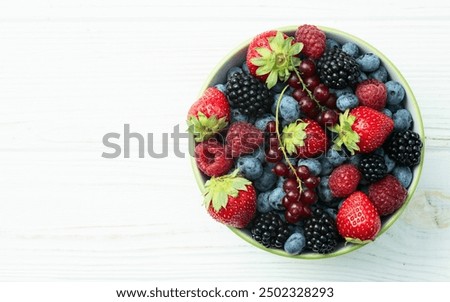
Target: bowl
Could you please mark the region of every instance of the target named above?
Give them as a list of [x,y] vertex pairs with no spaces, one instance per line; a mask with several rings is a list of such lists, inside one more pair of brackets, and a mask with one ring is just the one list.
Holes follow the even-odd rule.
[[[377,49],[361,39],[352,35],[336,29],[322,26],[316,26],[326,33],[327,38],[331,38],[342,44],[349,41],[357,44],[363,53],[373,53],[379,57],[383,65],[387,70],[391,79],[400,83],[404,88],[406,93],[405,98],[405,108],[409,110],[413,118],[414,123],[413,130],[419,134],[424,143],[424,128],[420,110],[414,95],[409,85],[401,73],[389,59]],[[300,259],[320,259],[339,256],[356,250],[366,245],[348,243],[342,244],[332,253],[326,254],[308,253],[304,253],[297,255],[291,255],[282,250],[266,248],[252,238],[248,231],[229,227],[232,232],[245,241],[258,248],[271,253],[281,256]],[[227,71],[234,66],[241,66],[245,59],[248,46],[251,40],[248,40],[237,47],[233,50],[224,58],[220,62],[212,71],[204,83],[199,94],[200,95],[209,87],[218,84],[226,82]],[[389,216],[382,218],[382,226],[380,231],[377,236],[378,237],[390,228],[400,216],[407,206],[415,191],[421,175],[424,160],[425,146],[422,149],[420,164],[414,168],[412,182],[408,190],[408,196],[402,207]],[[201,191],[204,192],[204,184],[207,179],[202,174],[196,165],[195,158],[191,156],[191,161],[192,167],[196,181]],[[289,35],[293,35],[298,26],[289,26],[276,29]],[[192,151],[195,146],[193,136],[190,134],[189,145]]]

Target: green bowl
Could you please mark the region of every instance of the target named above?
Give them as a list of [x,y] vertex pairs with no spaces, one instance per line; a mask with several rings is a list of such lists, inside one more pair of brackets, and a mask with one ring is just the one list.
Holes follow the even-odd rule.
[[[404,87],[406,94],[406,108],[411,112],[414,122],[414,131],[418,133],[424,143],[424,127],[418,104],[410,87],[401,73],[389,59],[378,50],[366,42],[354,36],[336,29],[320,26],[318,27],[325,32],[328,38],[332,38],[341,44],[350,41],[358,45],[363,53],[373,53],[381,59],[382,63],[387,70],[392,80],[399,82]],[[214,68],[201,88],[200,95],[209,87],[217,84],[226,82],[226,74],[228,69],[234,66],[240,66],[244,61],[246,56],[247,48],[251,40],[248,40],[237,47],[232,51]],[[266,248],[254,240],[247,231],[230,227],[231,231],[244,240],[254,246],[263,250],[277,255],[291,258],[306,259],[322,259],[342,255],[360,248],[364,245],[348,244],[339,246],[335,252],[325,255],[314,253],[303,253],[299,255],[290,255],[282,250]],[[402,207],[392,214],[382,219],[382,227],[378,235],[379,236],[389,229],[399,217],[407,206],[415,191],[421,175],[424,159],[424,153],[425,149],[423,146],[420,165],[415,168],[412,182],[408,190],[408,197]],[[191,157],[192,168],[199,188],[203,193],[206,179],[198,169],[195,162],[195,158]],[[298,26],[281,27],[277,29],[288,34],[293,35]],[[194,141],[191,134],[190,141],[191,152],[194,147]]]

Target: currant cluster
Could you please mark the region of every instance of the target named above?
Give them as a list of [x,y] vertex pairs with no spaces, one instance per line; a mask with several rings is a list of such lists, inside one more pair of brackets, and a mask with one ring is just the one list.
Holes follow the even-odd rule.
[[292,73],[288,81],[289,86],[295,89],[292,95],[299,103],[301,112],[303,112],[307,117],[315,120],[322,126],[326,125],[331,126],[338,122],[338,114],[336,104],[337,98],[335,94],[330,92],[328,87],[325,84],[321,83],[319,77],[316,72],[316,66],[313,60],[308,58],[302,61],[299,67],[299,72],[303,82],[307,90],[312,93],[313,99],[310,95],[304,88],[296,73]]

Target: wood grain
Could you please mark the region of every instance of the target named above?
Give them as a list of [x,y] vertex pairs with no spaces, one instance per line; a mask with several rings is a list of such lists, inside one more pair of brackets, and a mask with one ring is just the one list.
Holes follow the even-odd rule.
[[[145,1],[7,1],[0,4],[0,280],[29,281],[52,280],[218,280],[381,281],[405,280],[450,281],[450,193],[446,176],[450,168],[450,104],[450,63],[448,56],[450,29],[450,3],[443,1],[412,1],[400,3],[382,0],[362,5],[359,1],[323,1],[319,2],[283,1],[284,5],[270,1],[228,1],[218,4],[206,0],[153,2]],[[165,159],[138,158],[135,152],[130,159],[103,159],[102,135],[109,132],[123,133],[123,125],[128,122],[134,132],[155,134],[155,146],[161,145],[161,132],[169,133],[177,123],[184,129],[185,114],[211,69],[235,46],[256,33],[275,27],[301,23],[321,24],[350,32],[374,45],[389,57],[403,73],[418,99],[426,129],[426,161],[418,191],[400,220],[373,244],[341,257],[318,261],[291,260],[268,254],[251,247],[220,225],[211,222],[200,205],[200,197],[187,158],[178,158],[172,153]],[[187,153],[187,142],[183,141],[180,148]]]

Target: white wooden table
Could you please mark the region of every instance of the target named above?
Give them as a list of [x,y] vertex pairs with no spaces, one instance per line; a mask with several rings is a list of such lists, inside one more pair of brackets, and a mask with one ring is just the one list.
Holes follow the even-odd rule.
[[[450,167],[450,67],[448,38],[450,34],[450,5],[444,1],[374,1],[363,4],[359,1],[250,1],[228,0],[219,5],[207,0],[179,1],[84,0],[74,1],[49,0],[45,1],[0,1],[0,280],[40,281],[45,280],[274,280],[337,281],[450,280],[450,191],[448,183]],[[319,261],[291,260],[266,253],[250,246],[208,217],[201,206],[201,198],[187,158],[178,158],[172,153],[165,159],[138,158],[135,151],[130,158],[103,159],[102,135],[109,132],[123,133],[124,124],[130,124],[131,130],[140,133],[155,133],[155,145],[160,147],[163,132],[170,132],[177,123],[184,129],[185,115],[208,73],[223,56],[235,46],[257,33],[277,26],[308,23],[335,27],[364,39],[385,53],[401,70],[413,89],[421,107],[426,129],[426,162],[418,190],[409,207],[394,226],[373,244],[341,257]],[[187,141],[182,141],[182,150],[187,152]]]

